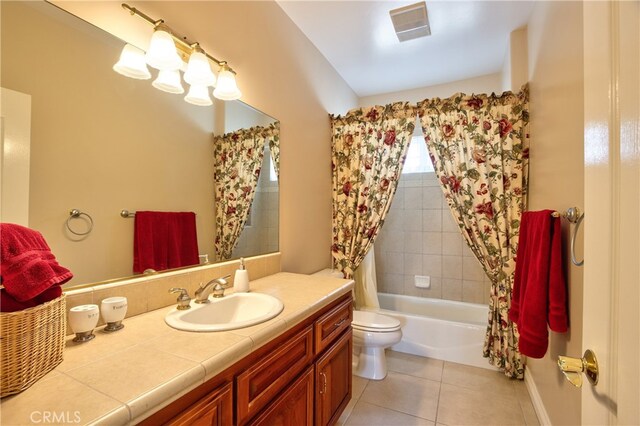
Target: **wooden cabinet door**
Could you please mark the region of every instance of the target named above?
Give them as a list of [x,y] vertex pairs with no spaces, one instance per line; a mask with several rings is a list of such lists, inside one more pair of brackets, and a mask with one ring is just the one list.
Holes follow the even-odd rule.
[[233,405],[232,384],[230,383],[214,391],[188,409],[182,414],[168,422],[168,424],[178,426],[227,426],[232,424],[233,420]]
[[352,332],[350,328],[345,334],[336,341],[333,345],[316,363],[315,373],[316,383],[316,407],[315,412],[316,426],[334,425],[351,398],[352,390]]
[[310,366],[293,384],[251,423],[252,426],[313,426],[314,383],[314,374],[313,366]]

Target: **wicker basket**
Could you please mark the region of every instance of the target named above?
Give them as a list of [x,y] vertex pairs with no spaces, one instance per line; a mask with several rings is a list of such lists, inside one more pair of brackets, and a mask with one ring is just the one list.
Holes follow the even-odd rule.
[[66,328],[66,303],[64,293],[61,297],[35,307],[12,313],[0,313],[0,398],[17,393],[26,389],[62,362]]

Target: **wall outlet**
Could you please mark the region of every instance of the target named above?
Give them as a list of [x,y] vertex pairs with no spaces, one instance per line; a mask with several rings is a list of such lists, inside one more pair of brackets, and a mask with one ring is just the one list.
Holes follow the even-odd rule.
[[429,289],[431,285],[430,282],[430,276],[425,276],[415,275],[414,278],[415,287],[419,288],[428,289]]

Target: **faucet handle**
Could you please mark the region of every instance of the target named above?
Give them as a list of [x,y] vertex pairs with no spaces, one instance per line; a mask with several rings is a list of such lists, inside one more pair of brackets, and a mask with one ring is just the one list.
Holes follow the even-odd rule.
[[229,283],[226,281],[232,276],[229,274],[225,276],[220,278],[219,278],[213,281],[217,284],[213,287],[212,296],[215,298],[220,298],[224,296],[224,290],[229,288],[233,286]]
[[226,289],[233,286],[226,281],[231,278],[231,274],[229,274],[224,276],[217,279],[217,284],[216,282],[215,288],[222,289]]
[[177,309],[180,310],[185,310],[190,309],[190,304],[191,298],[188,293],[188,291],[184,288],[171,288],[168,293],[180,293],[177,299],[178,304]]

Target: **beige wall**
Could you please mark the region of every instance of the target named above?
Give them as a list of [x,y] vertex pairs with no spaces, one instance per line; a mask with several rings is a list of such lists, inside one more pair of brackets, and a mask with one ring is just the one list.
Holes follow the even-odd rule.
[[[281,122],[280,249],[282,253],[282,270],[306,274],[330,266],[331,223],[330,130],[327,113],[342,113],[357,105],[356,95],[315,47],[299,30],[277,4],[271,1],[223,2],[168,2],[128,2],[154,18],[163,18],[176,31],[198,40],[204,48],[216,57],[227,60],[238,74],[238,83],[243,93],[243,100]],[[56,2],[61,6],[125,39],[130,36],[139,40],[149,39],[151,33],[147,24],[123,11],[118,2]]]
[[519,91],[528,80],[528,46],[527,27],[512,31],[509,37],[509,71],[509,85],[504,88],[504,90]]
[[[133,2],[132,5],[155,17],[163,17],[177,31],[199,41],[214,56],[226,59],[238,73],[238,81],[246,102],[281,121],[281,219],[280,242],[283,270],[305,273],[328,267],[330,263],[331,219],[330,139],[328,113],[341,113],[357,105],[356,96],[332,67],[290,20],[275,2]],[[84,19],[117,33],[122,30],[150,37],[151,31],[147,24],[123,11],[118,2],[79,2],[60,5],[73,10]],[[211,118],[198,116],[193,128],[194,135],[173,135],[174,140],[191,140],[199,148],[167,153],[168,146],[162,145],[151,159],[155,161],[173,161],[188,164],[209,159]],[[69,170],[64,179],[80,186],[87,201],[103,197],[105,189],[96,187],[92,180],[74,180],[72,170],[66,169],[70,155],[77,155],[72,148],[61,150],[52,147],[33,169],[45,181],[54,171]],[[45,111],[59,111],[58,117],[73,118],[79,123],[74,132],[83,134],[96,123],[93,117],[112,112],[107,105],[88,112],[87,120],[82,120],[70,113],[61,104],[82,103],[84,97],[93,91],[58,91],[54,98],[40,107]],[[136,209],[145,194],[132,194],[129,202],[106,203],[107,207],[90,211],[101,216],[100,223],[105,229],[116,231],[132,224],[116,216],[121,208]],[[133,144],[126,151],[112,152],[109,138],[94,137],[96,150],[91,155],[110,156],[127,163],[148,161],[147,152]],[[31,208],[52,213],[45,223],[62,234],[62,224],[70,208],[86,208],[81,199],[75,205],[56,205],[57,195],[53,190],[47,202]],[[187,195],[195,185],[204,185],[209,194],[213,183],[203,176],[188,177],[190,191],[184,191],[185,183],[169,172],[160,183],[166,190],[167,200],[173,200],[173,191]],[[152,112],[132,107],[118,112],[131,118],[155,120],[158,124],[157,132],[147,139],[154,139],[169,131],[170,121],[160,117],[162,107],[159,103]],[[85,171],[100,176],[114,176],[109,191],[118,192],[130,187],[130,177],[119,168],[114,170]],[[123,78],[111,71],[112,62],[106,63],[89,60],[90,71],[78,72],[77,79],[93,79],[105,72],[105,78]],[[91,52],[73,49],[57,49],[66,42],[49,49],[46,53],[60,55],[61,61],[78,54],[92,59]],[[121,257],[126,255],[116,251],[107,253],[96,246],[86,244],[84,253],[101,257]],[[129,84],[164,96],[145,82],[130,80]],[[53,120],[41,132],[56,130],[57,122]],[[3,38],[3,60],[5,41],[22,39],[17,34]],[[122,45],[111,46],[116,59]],[[100,91],[105,84],[101,81],[90,90]],[[85,30],[79,39],[95,37]],[[193,113],[186,111],[183,118],[194,120]],[[202,196],[199,202],[211,204]],[[82,160],[72,161],[82,167]],[[117,34],[126,40],[126,34]],[[183,102],[185,110],[191,107]],[[104,238],[113,238],[112,232]],[[130,263],[130,251],[126,256]]]
[[503,91],[511,90],[511,45],[509,42],[509,45],[505,52],[505,56],[503,62],[503,67],[501,73],[501,87]]
[[358,101],[359,106],[364,107],[376,105],[383,105],[399,101],[404,101],[416,103],[425,99],[438,97],[443,98],[449,97],[459,92],[468,93],[490,93],[494,92],[498,93],[502,91],[502,73],[496,73],[463,80],[437,85],[402,91],[362,97]]
[[[583,51],[582,6],[580,2],[536,2],[528,28],[528,37],[531,125],[531,148],[529,198],[529,210],[536,210],[548,208],[563,211],[572,206],[583,207],[584,178],[583,173]],[[582,352],[582,268],[570,265],[568,251],[565,254],[569,293],[570,330],[567,334],[558,334],[551,332],[549,349],[544,360],[528,360],[528,371],[536,384],[551,422],[555,425],[581,423],[581,393],[565,380],[556,365],[557,355],[579,356]],[[563,240],[566,251],[569,245],[569,225],[563,220]],[[582,245],[577,248],[578,258],[582,257]]]
[[[119,217],[120,210],[192,211],[196,213],[200,252],[213,256],[214,215],[213,204],[212,154],[213,111],[193,106],[173,96],[152,88],[149,83],[128,79],[110,70],[123,45],[111,36],[49,5],[41,3],[2,2],[2,85],[31,95],[32,100],[29,226],[42,232],[61,264],[73,270],[74,278],[68,285],[79,284],[132,275],[133,220]],[[87,212],[94,221],[93,231],[85,237],[78,237],[67,231],[64,226],[69,211],[74,208]],[[82,232],[88,228],[82,218],[71,220],[72,229]]]

